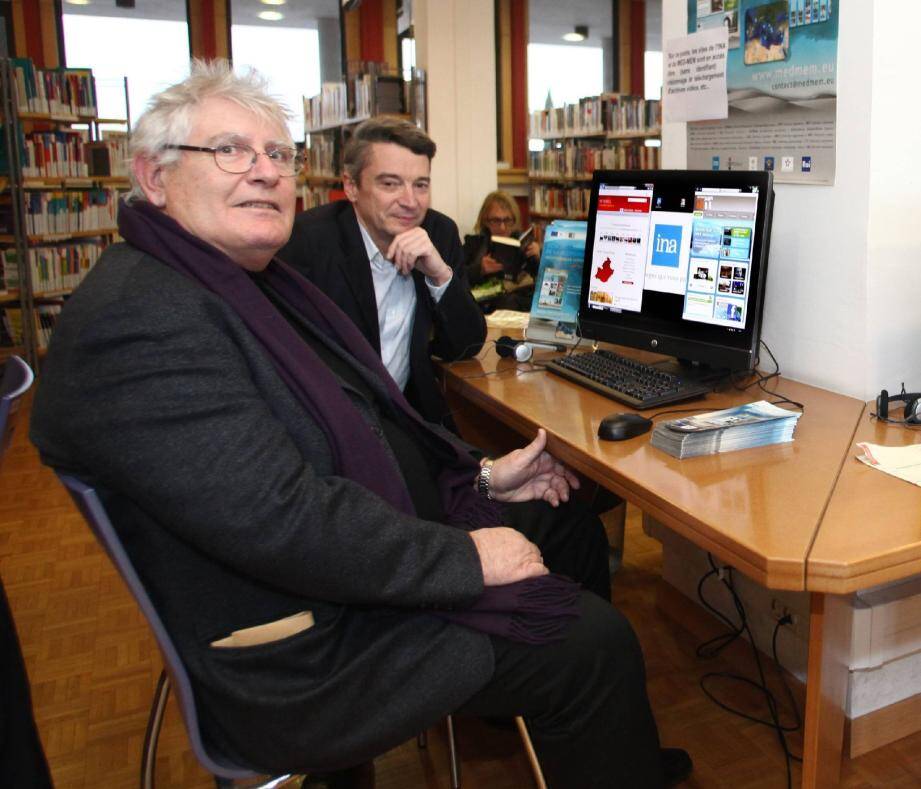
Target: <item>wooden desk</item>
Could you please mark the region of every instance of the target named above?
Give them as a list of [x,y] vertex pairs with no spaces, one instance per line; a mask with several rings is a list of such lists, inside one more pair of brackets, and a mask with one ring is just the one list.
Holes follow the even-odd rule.
[[[845,594],[921,573],[921,488],[871,468],[856,460],[858,450],[852,442],[846,453],[842,469],[807,563],[807,588],[814,591]],[[908,428],[878,421],[870,416],[876,403],[867,403],[853,441],[893,446],[921,443],[921,428]],[[885,516],[885,528],[880,528],[881,515]]]
[[[853,440],[846,451],[842,467],[812,548],[808,555],[806,584],[811,593],[809,680],[807,687],[807,705],[816,709],[810,731],[807,718],[806,744],[822,754],[813,765],[819,787],[829,774],[821,772],[833,757],[835,746],[840,753],[840,741],[833,742],[827,739],[837,728],[837,719],[843,721],[846,702],[850,652],[850,606],[841,605],[842,596],[872,586],[902,579],[921,573],[921,488],[868,467],[856,460],[856,442],[861,441],[890,446],[900,446],[921,442],[921,431],[877,421],[870,416],[876,403],[867,403]],[[804,786],[807,775],[804,763]]]
[[[471,403],[528,438],[540,427],[547,429],[550,451],[563,461],[623,497],[701,547],[770,589],[805,590],[807,558],[865,405],[858,400],[780,378],[772,387],[807,406],[793,443],[683,460],[675,459],[649,445],[649,435],[621,442],[602,442],[596,437],[598,425],[606,414],[630,409],[530,365],[498,358],[491,348],[478,359],[444,366],[445,390],[462,428]],[[826,637],[829,630],[846,625],[847,606],[834,596],[830,604],[820,592],[813,596],[809,670],[807,688],[828,703],[807,705],[803,785],[827,787],[837,782],[843,733],[843,707],[839,704],[841,676],[841,641]],[[684,407],[702,406],[710,411],[762,398],[758,389],[741,392],[730,389]]]

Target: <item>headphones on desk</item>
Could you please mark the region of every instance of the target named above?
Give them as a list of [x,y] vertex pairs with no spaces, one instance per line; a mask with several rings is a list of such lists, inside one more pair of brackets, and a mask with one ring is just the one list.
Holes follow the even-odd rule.
[[[892,423],[914,424],[921,424],[921,393],[906,392],[903,383],[901,392],[895,396],[890,396],[884,388],[876,398],[876,417],[881,420]],[[894,402],[904,402],[903,418],[889,418],[889,405]]]

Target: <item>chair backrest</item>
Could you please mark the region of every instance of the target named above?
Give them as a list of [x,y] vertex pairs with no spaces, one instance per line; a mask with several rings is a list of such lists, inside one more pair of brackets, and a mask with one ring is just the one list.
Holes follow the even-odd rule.
[[184,665],[170,637],[116,532],[95,489],[75,477],[57,471],[58,477],[68,491],[99,542],[104,548],[139,605],[151,628],[159,646],[176,695],[194,754],[204,768],[216,776],[228,779],[246,779],[255,777],[257,773],[232,764],[220,757],[207,753],[201,738],[195,700],[190,680]]
[[33,371],[24,360],[17,356],[11,356],[5,364],[2,379],[0,383],[0,457],[1,459],[10,442],[13,430],[13,416],[18,408],[20,399],[30,387],[34,379]]

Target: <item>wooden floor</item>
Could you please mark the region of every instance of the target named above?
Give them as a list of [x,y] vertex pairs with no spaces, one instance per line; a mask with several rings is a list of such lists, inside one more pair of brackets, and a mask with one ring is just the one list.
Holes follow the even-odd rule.
[[[134,603],[50,472],[42,467],[26,436],[26,413],[20,413],[19,426],[0,473],[0,572],[12,605],[32,683],[35,714],[57,787],[136,787],[140,750],[153,688],[161,667],[158,652]],[[657,543],[642,533],[637,512],[629,511],[625,563],[615,576],[614,597],[636,627],[646,654],[650,694],[664,744],[685,747],[695,760],[695,772],[685,787],[768,788],[786,786],[783,760],[774,733],[721,711],[700,692],[697,679],[705,672],[730,667],[721,659],[704,662],[694,656],[695,639],[665,619],[655,610],[655,589],[662,557]],[[526,789],[533,785],[517,735],[472,719],[457,722],[465,789]],[[413,741],[377,759],[378,786],[382,789],[447,789],[449,782],[442,726],[430,731],[428,750],[420,751]],[[843,765],[843,785],[847,787],[921,787],[921,735],[915,735]],[[193,787],[213,785],[192,758],[175,705],[171,702],[160,747],[157,769],[159,786]],[[741,698],[733,689],[733,700],[759,710],[757,700]],[[800,737],[792,737],[793,749],[799,753]]]

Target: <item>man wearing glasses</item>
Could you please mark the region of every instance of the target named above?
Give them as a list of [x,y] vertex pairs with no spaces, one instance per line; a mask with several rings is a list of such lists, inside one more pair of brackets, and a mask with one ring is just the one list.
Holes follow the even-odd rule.
[[468,358],[480,351],[486,335],[485,319],[470,293],[463,266],[464,258],[456,224],[449,217],[430,209],[430,165],[437,146],[421,129],[406,121],[377,117],[358,126],[343,155],[343,184],[347,199],[309,210],[296,218],[291,240],[277,255],[311,280],[349,316],[380,355],[386,367],[415,408],[430,421],[452,426],[447,407],[437,385],[431,355],[447,360]]

